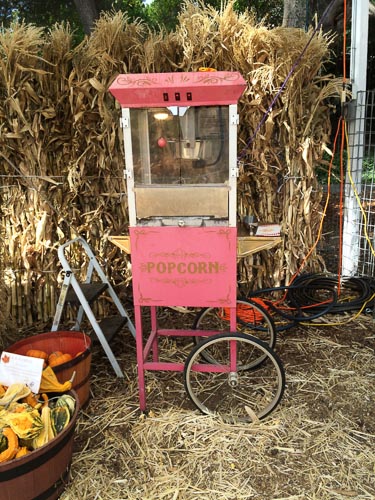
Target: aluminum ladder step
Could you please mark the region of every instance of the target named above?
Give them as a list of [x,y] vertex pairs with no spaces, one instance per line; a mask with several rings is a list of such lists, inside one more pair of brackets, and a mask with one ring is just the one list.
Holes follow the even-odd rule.
[[[111,316],[98,321],[98,324],[103,333],[103,334],[109,344],[112,341],[116,334],[120,332],[121,330],[126,324],[128,320],[127,318],[119,315],[114,315],[116,316]],[[94,342],[98,343],[99,341],[94,331],[92,334],[93,343]]]
[[[91,283],[81,283],[80,288],[88,303],[90,304],[94,302],[108,287],[108,283],[98,282],[93,282]],[[73,306],[80,306],[81,303],[78,297],[74,288],[70,287],[66,295],[65,302]]]

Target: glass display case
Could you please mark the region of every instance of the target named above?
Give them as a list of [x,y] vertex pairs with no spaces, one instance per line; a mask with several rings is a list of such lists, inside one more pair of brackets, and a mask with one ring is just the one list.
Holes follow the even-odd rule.
[[122,124],[124,128],[124,135],[130,226],[179,226],[184,225],[196,227],[219,226],[236,226],[236,180],[237,176],[236,157],[237,100],[245,88],[245,82],[239,73],[224,72],[206,73],[197,72],[147,75],[120,75],[109,89],[122,105]]

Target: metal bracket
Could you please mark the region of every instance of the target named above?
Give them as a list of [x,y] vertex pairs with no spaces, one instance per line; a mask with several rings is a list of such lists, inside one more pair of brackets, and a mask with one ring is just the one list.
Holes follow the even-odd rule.
[[124,178],[127,179],[132,179],[132,171],[128,169],[124,169]]
[[238,178],[239,176],[239,168],[237,167],[232,167],[230,173],[231,171],[231,177],[234,178]]
[[123,128],[129,128],[129,121],[128,117],[124,117],[124,116],[120,118],[120,127]]
[[230,116],[230,124],[233,125],[239,125],[239,114],[235,113]]

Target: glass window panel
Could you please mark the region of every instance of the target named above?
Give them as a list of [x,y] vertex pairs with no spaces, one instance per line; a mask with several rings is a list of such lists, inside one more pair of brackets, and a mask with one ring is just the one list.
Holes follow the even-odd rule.
[[229,162],[228,147],[228,124],[229,114],[227,106],[210,106],[210,107],[130,109],[131,118],[134,177],[136,185],[159,184],[208,184],[215,183],[224,184],[228,179],[229,174],[228,167]]

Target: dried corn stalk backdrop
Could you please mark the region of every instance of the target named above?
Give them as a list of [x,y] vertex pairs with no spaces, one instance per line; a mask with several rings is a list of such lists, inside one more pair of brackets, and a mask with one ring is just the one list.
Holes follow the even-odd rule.
[[[320,76],[322,66],[329,56],[329,40],[321,34],[315,36],[264,123],[251,141],[252,135],[312,34],[295,29],[269,28],[255,24],[250,14],[236,14],[230,2],[222,12],[187,2],[174,33],[153,33],[143,23],[131,23],[123,13],[106,13],[100,18],[93,33],[75,48],[69,26],[56,26],[48,33],[31,25],[17,24],[0,31],[0,151],[1,225],[2,243],[0,268],[3,280],[11,288],[6,311],[21,325],[29,325],[36,321],[50,321],[56,304],[60,269],[56,251],[59,245],[81,234],[90,244],[115,283],[128,285],[130,278],[129,266],[125,256],[106,240],[108,235],[125,233],[127,229],[126,187],[123,178],[124,158],[119,127],[119,109],[107,89],[117,73],[195,71],[202,66],[239,71],[248,80],[248,87],[240,103],[239,154],[242,162],[239,183],[239,214],[254,213],[260,221],[280,223],[285,237],[282,245],[274,252],[262,252],[240,264],[241,272],[252,286],[276,285],[288,281],[314,243],[321,217],[321,193],[315,171],[330,133],[327,99],[337,93],[335,79]],[[322,262],[314,251],[307,264],[310,270],[321,269]],[[84,265],[78,252],[74,257],[77,267]]]

